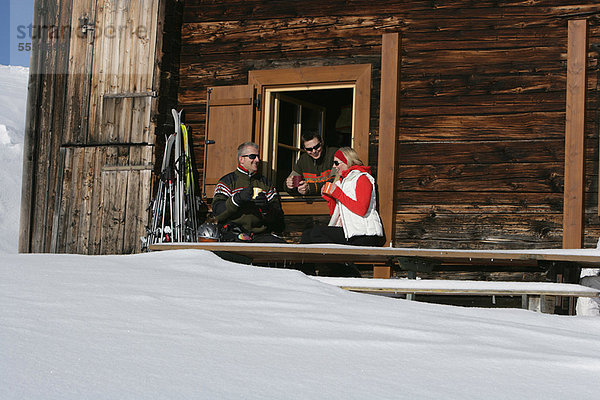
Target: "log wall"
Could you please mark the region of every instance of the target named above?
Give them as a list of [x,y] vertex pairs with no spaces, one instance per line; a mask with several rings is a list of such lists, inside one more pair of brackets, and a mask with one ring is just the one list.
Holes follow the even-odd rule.
[[567,21],[577,18],[588,19],[589,34],[585,185],[585,247],[594,247],[600,233],[598,214],[598,130],[600,87],[598,63],[600,40],[600,5],[590,0],[495,0],[327,1],[214,1],[185,0],[181,41],[179,105],[186,110],[186,122],[193,127],[196,159],[202,161],[206,90],[210,86],[245,84],[250,70],[367,63],[373,66],[371,102],[371,138],[370,160],[377,160],[381,48],[381,35],[385,32],[401,32],[402,39],[400,136],[397,175],[395,246],[447,248],[545,248],[562,246],[567,36]]
[[[567,21],[587,18],[589,30],[585,179],[585,246],[594,247],[600,233],[598,213],[598,147],[600,84],[598,62],[600,43],[600,5],[588,0],[539,0],[359,1],[229,0],[222,1],[180,0],[146,1],[142,0],[37,0],[34,27],[41,28],[33,41],[28,107],[21,220],[20,251],[102,253],[137,251],[146,216],[140,205],[149,199],[151,163],[161,151],[162,134],[168,132],[170,109],[176,104],[185,109],[185,121],[192,126],[195,160],[202,160],[207,87],[248,83],[248,72],[254,70],[353,64],[372,64],[370,159],[376,174],[380,98],[381,36],[385,31],[402,33],[401,82],[394,245],[399,246],[493,248],[561,247],[562,239],[566,88]],[[98,33],[112,26],[123,29],[130,36],[81,35],[83,16]],[[290,237],[295,239],[307,221],[321,220],[289,217]],[[198,176],[202,176],[201,163],[197,163]]]

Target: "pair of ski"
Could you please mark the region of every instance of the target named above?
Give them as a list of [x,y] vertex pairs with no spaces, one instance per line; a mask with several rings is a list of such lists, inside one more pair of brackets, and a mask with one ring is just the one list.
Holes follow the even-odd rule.
[[147,231],[147,237],[142,239],[142,247],[147,249],[150,244],[170,242],[187,242],[196,241],[197,228],[198,224],[196,212],[198,204],[195,194],[195,187],[191,157],[191,151],[187,128],[181,121],[182,111],[178,112],[173,108],[172,112],[175,128],[173,133],[167,137],[162,162],[160,178],[157,193],[151,204],[152,212],[150,225]]

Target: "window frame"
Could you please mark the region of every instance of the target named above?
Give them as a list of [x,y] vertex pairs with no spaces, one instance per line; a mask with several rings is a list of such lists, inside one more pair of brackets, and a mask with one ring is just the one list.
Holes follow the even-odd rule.
[[[369,137],[371,82],[372,68],[371,64],[354,64],[320,67],[305,67],[289,69],[257,70],[248,71],[248,84],[255,86],[257,98],[264,99],[260,108],[256,110],[255,129],[255,141],[263,145],[273,142],[267,134],[271,116],[266,112],[269,108],[264,106],[269,100],[269,93],[273,91],[288,91],[302,89],[353,87],[353,125],[351,142],[353,147],[367,166],[369,162]],[[320,199],[296,197],[292,199],[282,198],[283,209],[286,215],[319,214],[328,214],[329,210],[325,202]]]

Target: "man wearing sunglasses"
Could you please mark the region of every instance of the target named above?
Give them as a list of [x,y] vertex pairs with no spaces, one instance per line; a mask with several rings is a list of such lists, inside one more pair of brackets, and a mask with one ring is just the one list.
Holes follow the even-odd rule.
[[[333,161],[333,157],[338,148],[324,146],[322,138],[317,131],[307,131],[302,136],[302,141],[305,152],[301,154],[298,160],[295,164],[291,173],[286,180],[286,185],[291,194],[298,193],[302,195],[309,195],[320,196],[321,187],[328,181],[333,181],[334,176],[332,174],[331,168]],[[294,179],[294,176],[299,177]]]
[[226,232],[235,232],[235,235],[228,235],[227,241],[280,242],[286,241],[272,234],[282,232],[284,228],[284,217],[277,191],[268,179],[260,174],[258,170],[260,162],[259,146],[252,142],[241,143],[237,150],[238,165],[236,170],[222,177],[216,185],[212,205],[213,213],[219,223],[223,225]]

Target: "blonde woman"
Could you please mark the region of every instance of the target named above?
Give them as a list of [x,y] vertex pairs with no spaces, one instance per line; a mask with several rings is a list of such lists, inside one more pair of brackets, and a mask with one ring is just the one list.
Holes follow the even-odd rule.
[[370,167],[363,165],[356,152],[351,147],[342,147],[334,155],[333,168],[336,172],[339,179],[332,183],[328,182],[322,187],[321,195],[328,201],[331,218],[328,226],[316,226],[304,232],[301,239],[301,243],[333,243],[363,246],[381,246],[384,242],[382,224],[376,208],[376,197],[375,182],[370,172]]

